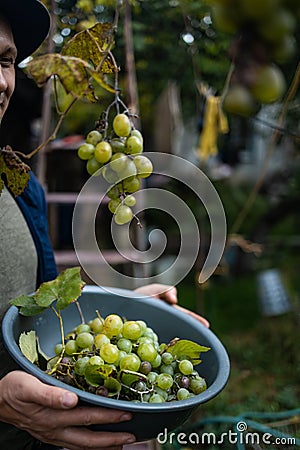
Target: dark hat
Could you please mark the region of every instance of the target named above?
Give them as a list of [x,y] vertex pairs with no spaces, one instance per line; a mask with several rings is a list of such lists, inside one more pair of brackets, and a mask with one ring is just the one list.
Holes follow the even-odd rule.
[[48,11],[44,5],[38,0],[0,0],[0,15],[3,15],[9,21],[13,34],[18,53],[17,58],[17,64],[29,56],[40,46],[47,36],[50,28],[50,16]]

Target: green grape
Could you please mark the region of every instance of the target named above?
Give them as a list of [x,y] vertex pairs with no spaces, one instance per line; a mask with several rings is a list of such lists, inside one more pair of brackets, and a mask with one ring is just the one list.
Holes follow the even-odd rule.
[[124,205],[120,205],[116,210],[114,217],[114,220],[116,224],[121,225],[125,224],[131,221],[133,216],[132,210],[128,206]]
[[93,130],[89,132],[86,137],[86,142],[95,146],[102,140],[102,134],[97,130]]
[[148,343],[153,344],[153,340],[149,337],[142,335],[139,339],[138,337],[137,343],[139,344],[144,343]]
[[112,156],[112,149],[109,143],[105,141],[102,141],[98,143],[95,148],[94,156],[97,161],[103,164],[107,163],[111,158]]
[[123,183],[123,187],[125,192],[129,193],[133,193],[139,190],[140,188],[140,180],[138,177],[134,176],[124,180]]
[[147,376],[148,381],[152,384],[155,384],[158,376],[158,373],[153,371],[150,371]]
[[100,348],[100,355],[103,360],[108,363],[113,364],[119,360],[119,351],[118,347],[114,344],[108,343],[104,343]]
[[178,366],[180,371],[183,375],[190,375],[193,371],[194,370],[192,362],[186,359],[182,359],[184,360],[181,360]]
[[105,334],[101,333],[99,334],[97,334],[94,338],[94,343],[95,347],[99,349],[102,345],[106,343],[110,343],[110,340]]
[[223,102],[223,107],[224,111],[230,114],[234,114],[246,117],[249,117],[255,114],[258,110],[258,105],[249,90],[245,87],[239,84],[234,84],[229,87],[227,92],[224,97]]
[[176,396],[177,400],[184,400],[188,398],[189,398],[190,394],[190,392],[185,388],[181,388],[177,391]]
[[109,164],[108,166],[104,166],[102,170],[102,175],[105,180],[110,184],[114,184],[120,181],[118,174],[110,168]]
[[168,352],[164,352],[161,356],[162,359],[162,363],[166,365],[167,365],[171,364],[174,360],[174,359],[172,354]]
[[95,149],[94,145],[87,143],[83,143],[78,149],[77,153],[79,158],[83,160],[88,160],[94,156],[94,153]]
[[[138,323],[141,329],[142,335],[144,335],[144,334],[147,329],[147,325],[145,321],[141,320],[137,320],[136,322]],[[135,198],[133,197],[135,196],[130,195],[126,197],[125,200],[130,198],[131,197]],[[130,206],[135,206],[133,205],[127,205]]]
[[119,199],[111,199],[108,203],[108,207],[110,211],[114,214],[119,206],[120,206],[121,202],[122,201],[118,198]]
[[74,365],[74,370],[76,374],[81,376],[84,375],[85,371],[86,368],[89,363],[90,358],[88,356],[84,356],[84,357],[77,359],[77,360]]
[[102,320],[98,317],[96,317],[89,323],[91,330],[96,334],[101,332],[103,325],[103,324]]
[[120,370],[127,370],[134,371],[134,372],[138,371],[140,366],[141,362],[139,358],[136,354],[132,353],[125,356],[120,360],[119,364]]
[[168,364],[170,365],[163,364],[159,367],[160,373],[166,373],[172,376],[174,375],[174,370],[172,366],[172,365]]
[[117,152],[112,155],[110,163],[110,168],[116,172],[118,173],[123,171],[126,168],[128,157],[124,154],[120,152]]
[[280,41],[280,42],[273,46],[271,53],[272,53],[272,57],[274,61],[280,64],[285,62],[289,60],[295,54],[296,50],[296,44],[297,46],[296,40],[293,36],[287,35]]
[[113,129],[116,135],[120,137],[126,137],[130,134],[131,130],[131,125],[129,117],[126,114],[122,113],[123,114],[118,114],[114,117],[113,122]]
[[285,80],[283,75],[281,71],[277,66],[273,65],[266,65],[261,67],[257,74],[255,82],[252,86],[251,91],[256,100],[262,103],[271,103],[277,101],[283,94],[285,90],[286,86]]
[[151,362],[156,358],[157,354],[157,352],[153,345],[149,343],[141,343],[138,348],[137,351],[138,356],[139,356],[142,361],[147,361]]
[[146,327],[146,329],[143,334],[143,336],[150,338],[153,341],[154,332],[153,332],[152,328],[148,327]]
[[79,334],[83,332],[90,332],[91,330],[90,326],[87,324],[83,323],[83,324],[78,325],[75,330],[76,334]]
[[77,351],[77,345],[75,341],[76,340],[70,340],[66,342],[65,347],[65,353],[68,355],[72,355],[76,353]]
[[147,386],[145,382],[141,381],[137,381],[134,385],[133,387],[139,392],[143,392],[147,390]]
[[149,399],[149,403],[162,403],[166,401],[158,394],[152,394]]
[[90,348],[92,347],[94,342],[94,338],[92,334],[88,332],[81,332],[81,333],[77,335],[76,340],[77,347],[82,349],[85,348]]
[[153,368],[158,368],[161,364],[161,355],[157,354],[156,358],[151,362]]
[[63,349],[63,345],[61,343],[57,343],[59,344],[56,344],[54,348],[54,352],[56,355],[60,355],[62,353]]
[[120,196],[120,192],[119,187],[120,186],[116,185],[112,187],[108,190],[107,195],[110,199],[119,199]]
[[105,319],[103,325],[103,333],[107,335],[107,336],[111,338],[118,335],[122,332],[123,325],[123,321],[120,316],[119,316],[115,314],[109,314]]
[[87,161],[86,168],[89,175],[94,175],[97,171],[98,170],[102,167],[102,164],[95,159],[95,157],[92,157]]
[[125,141],[120,138],[112,138],[114,139],[110,140],[110,144],[112,148],[113,153],[124,153],[125,151]]
[[135,321],[125,321],[123,327],[123,329],[122,333],[123,337],[134,341],[138,339],[141,336],[142,332],[141,326]]
[[131,353],[132,349],[132,344],[131,340],[127,339],[122,337],[123,338],[118,339],[117,344],[118,348],[121,350],[126,352],[127,353]]
[[165,401],[167,401],[169,393],[169,390],[165,390],[157,386],[155,386],[155,393],[160,395],[164,400]]
[[259,32],[262,37],[271,43],[278,44],[285,36],[294,32],[296,25],[296,19],[294,15],[286,9],[282,8],[277,10],[272,14],[269,15],[267,21],[264,21],[264,24],[259,28]]
[[156,383],[158,387],[164,390],[167,390],[171,388],[173,384],[173,378],[171,375],[164,373],[160,373],[157,378]]
[[207,388],[206,382],[205,379],[199,377],[199,378],[192,379],[190,382],[190,386],[189,387],[192,392],[197,395],[206,390]]
[[99,355],[95,355],[90,357],[88,363],[91,365],[99,365],[104,364],[104,360]]
[[124,200],[124,204],[127,206],[131,207],[135,206],[136,202],[136,198],[132,195],[127,195]]
[[124,168],[120,171],[118,173],[121,179],[123,180],[130,177],[134,177],[137,173],[137,169],[135,163],[128,157],[126,157]]
[[125,149],[126,153],[131,154],[138,154],[142,152],[143,150],[143,146],[141,140],[136,136],[132,136],[132,135],[128,137],[126,141],[126,145]]
[[150,176],[153,170],[153,166],[152,163],[146,156],[142,155],[138,155],[134,157],[133,161],[136,167],[137,174],[142,178],[146,178]]
[[130,134],[130,136],[134,136],[138,138],[140,138],[138,139],[142,142],[140,143],[143,144],[143,137],[141,132],[137,129],[133,129]]

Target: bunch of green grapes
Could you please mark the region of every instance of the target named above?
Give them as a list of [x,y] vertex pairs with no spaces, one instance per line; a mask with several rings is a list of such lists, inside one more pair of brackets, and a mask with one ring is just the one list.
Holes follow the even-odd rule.
[[125,113],[119,113],[113,118],[112,125],[112,133],[108,138],[107,133],[107,123],[100,122],[99,129],[94,129],[90,131],[86,137],[85,142],[79,147],[78,152],[79,158],[86,161],[87,172],[91,175],[96,174],[98,170],[102,168],[101,174],[106,181],[110,186],[107,194],[110,199],[108,205],[109,209],[114,215],[115,222],[120,225],[130,222],[133,216],[132,208],[136,203],[136,199],[133,194],[141,187],[141,179],[149,177],[154,169],[151,162],[143,153],[143,137],[140,131],[134,128],[133,124],[129,115]]
[[195,370],[192,360],[183,355],[179,358],[174,357],[167,344],[160,344],[157,334],[142,320],[123,320],[118,314],[110,314],[104,319],[97,315],[87,323],[78,325],[72,332],[67,335],[65,344],[57,344],[54,349],[56,355],[48,364],[48,373],[60,380],[68,384],[97,395],[132,401],[159,403],[188,399],[202,392],[207,388],[205,379]]
[[232,44],[230,50],[230,56],[233,63],[233,72],[227,91],[224,96],[223,107],[226,112],[248,116],[256,114],[262,104],[272,103],[280,99],[286,90],[286,82],[280,65],[288,61],[295,53],[297,46],[295,35],[297,20],[300,16],[300,5],[298,0],[207,0],[212,6],[212,17],[213,25],[219,30],[233,35]]

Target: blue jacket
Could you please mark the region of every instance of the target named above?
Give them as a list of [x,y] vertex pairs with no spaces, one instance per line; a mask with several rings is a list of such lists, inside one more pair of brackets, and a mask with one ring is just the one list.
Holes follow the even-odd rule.
[[47,209],[47,205],[43,188],[32,171],[30,174],[30,179],[27,186],[22,194],[16,197],[16,201],[20,208],[28,225],[30,231],[34,241],[37,253],[38,259],[37,287],[45,281],[53,280],[58,274],[53,252],[48,232]]

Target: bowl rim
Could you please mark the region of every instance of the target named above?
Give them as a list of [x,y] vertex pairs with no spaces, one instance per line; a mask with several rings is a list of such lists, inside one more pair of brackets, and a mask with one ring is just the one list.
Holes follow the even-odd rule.
[[47,374],[37,366],[29,361],[22,353],[14,338],[13,329],[12,325],[19,313],[18,307],[10,306],[3,317],[2,324],[2,335],[4,344],[9,354],[22,369],[36,377],[46,384],[66,389],[76,394],[80,401],[98,406],[135,412],[173,412],[192,408],[207,402],[219,394],[224,388],[228,382],[230,371],[230,361],[226,349],[214,332],[196,319],[162,301],[153,302],[153,298],[139,294],[131,290],[102,286],[85,285],[82,292],[85,293],[103,293],[136,299],[142,302],[153,305],[157,309],[178,317],[182,320],[188,321],[196,327],[200,327],[204,332],[211,345],[215,351],[219,366],[218,374],[212,384],[203,392],[191,398],[185,400],[162,403],[139,403],[111,398],[100,397],[66,384]]

